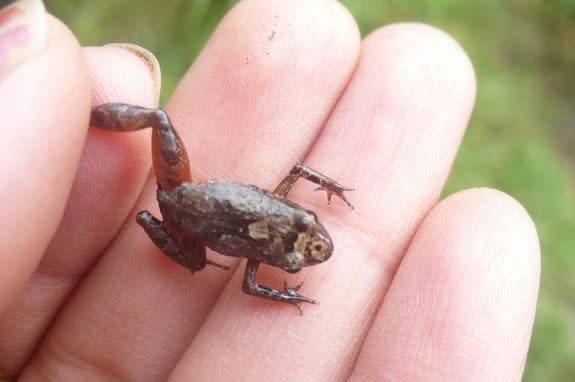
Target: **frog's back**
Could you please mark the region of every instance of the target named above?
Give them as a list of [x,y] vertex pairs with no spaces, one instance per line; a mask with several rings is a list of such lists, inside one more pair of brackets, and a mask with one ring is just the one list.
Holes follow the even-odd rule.
[[185,183],[169,191],[158,190],[158,199],[164,219],[182,228],[188,233],[203,241],[207,246],[225,255],[251,258],[270,255],[284,251],[288,241],[293,242],[291,236],[296,235],[297,222],[314,215],[286,199],[254,186],[230,181],[211,181],[197,184]]

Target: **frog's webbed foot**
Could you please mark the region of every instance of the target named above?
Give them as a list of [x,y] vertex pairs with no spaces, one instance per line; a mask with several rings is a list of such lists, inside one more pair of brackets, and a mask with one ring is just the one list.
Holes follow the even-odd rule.
[[292,167],[289,174],[284,178],[276,188],[273,193],[277,195],[285,197],[299,178],[304,178],[318,185],[316,191],[322,190],[327,192],[328,205],[331,201],[332,195],[335,195],[344,201],[352,209],[354,208],[344,195],[344,191],[353,191],[354,189],[345,187],[334,180],[303,164],[299,163]]
[[335,195],[345,202],[351,209],[355,209],[347,199],[343,193],[345,191],[354,191],[354,189],[345,187],[334,181],[334,183],[324,184],[319,187],[315,188],[315,191],[326,191],[327,195],[327,203],[330,204],[332,195]]
[[259,262],[249,258],[247,263],[242,287],[242,291],[247,294],[275,301],[287,303],[294,305],[298,308],[301,314],[304,314],[299,304],[303,302],[315,304],[319,302],[301,295],[298,290],[302,287],[302,283],[293,288],[289,288],[286,282],[284,280],[284,288],[282,292],[272,288],[260,285],[256,281],[256,273],[259,266]]
[[287,295],[291,297],[290,303],[296,306],[299,310],[301,315],[303,315],[303,311],[299,304],[305,302],[315,304],[319,304],[318,300],[314,300],[306,297],[299,294],[299,290],[303,284],[302,282],[293,288],[288,287],[287,281],[284,279],[284,287],[283,294]]

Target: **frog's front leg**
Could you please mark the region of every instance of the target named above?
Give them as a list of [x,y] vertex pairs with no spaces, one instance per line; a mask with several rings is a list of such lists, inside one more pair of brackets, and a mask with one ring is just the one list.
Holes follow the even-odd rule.
[[248,259],[245,270],[244,278],[242,287],[242,291],[247,294],[275,301],[287,303],[295,305],[299,310],[301,315],[303,312],[299,304],[303,302],[316,304],[319,302],[301,295],[298,292],[302,284],[300,284],[293,288],[289,288],[284,280],[284,291],[279,291],[272,288],[260,285],[256,281],[256,275],[260,262],[252,259]]
[[318,185],[315,191],[322,190],[327,192],[328,204],[330,203],[332,195],[335,194],[345,202],[349,207],[353,209],[353,207],[343,194],[344,191],[353,191],[353,189],[344,187],[334,180],[303,164],[299,163],[292,167],[289,173],[280,183],[276,188],[273,193],[280,196],[286,197],[288,193],[299,178],[304,178]]
[[206,250],[203,244],[191,238],[184,238],[182,244],[179,244],[160,220],[156,218],[148,211],[142,211],[137,215],[136,220],[139,225],[143,227],[145,231],[156,246],[166,255],[174,261],[188,269],[192,272],[202,270],[207,264],[226,269],[230,269],[229,267],[216,263],[206,259]]
[[[260,285],[256,281],[256,274],[260,263],[257,260],[249,259],[246,266],[242,290],[244,293],[268,299],[292,304],[298,307],[302,315],[303,313],[299,304],[303,302],[314,303],[318,302],[299,294],[301,284],[293,288],[289,288],[286,281],[284,281],[284,291],[279,291],[272,288]],[[352,191],[352,189],[344,187],[332,179],[302,164],[297,164],[292,167],[290,172],[280,183],[276,188],[273,193],[279,196],[286,197],[288,193],[298,179],[302,177],[320,186],[315,190],[323,190],[327,192],[328,196],[328,204],[333,194],[341,198],[349,207],[353,208],[342,192],[347,191]]]

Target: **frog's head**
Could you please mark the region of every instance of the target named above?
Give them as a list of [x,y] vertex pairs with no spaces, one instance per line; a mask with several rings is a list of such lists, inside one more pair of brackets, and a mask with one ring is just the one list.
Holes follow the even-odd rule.
[[295,226],[297,234],[293,243],[293,252],[290,254],[295,260],[284,269],[289,272],[294,273],[306,266],[311,266],[323,262],[329,258],[333,251],[333,244],[331,239],[325,228],[318,220],[316,215],[310,211],[303,211],[296,218]]

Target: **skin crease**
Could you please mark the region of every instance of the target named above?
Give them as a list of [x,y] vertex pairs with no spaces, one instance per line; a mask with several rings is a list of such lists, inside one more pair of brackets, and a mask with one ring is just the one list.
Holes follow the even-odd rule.
[[[103,208],[102,218],[75,229],[95,229],[101,233],[63,270],[56,252],[43,254],[49,278],[35,273],[26,290],[40,301],[52,300],[36,314],[55,318],[52,324],[29,322],[30,336],[17,319],[0,318],[0,377],[23,373],[20,380],[270,380],[493,380],[520,380],[532,325],[539,274],[539,248],[530,218],[512,198],[491,190],[468,190],[436,203],[474,103],[474,75],[466,56],[452,39],[431,27],[412,24],[386,26],[360,42],[354,21],[336,1],[247,0],[240,3],[222,22],[202,54],[187,73],[166,107],[190,154],[192,173],[196,179],[227,178],[272,188],[298,159],[356,189],[350,196],[355,212],[335,200],[327,207],[324,194],[313,194],[310,185],[298,184],[289,197],[317,212],[333,239],[336,249],[331,260],[290,277],[274,268],[263,268],[258,281],[279,286],[283,277],[294,283],[306,280],[302,291],[322,304],[306,308],[302,318],[294,308],[242,295],[240,289],[243,266],[234,272],[208,268],[193,276],[157,252],[133,220],[135,212],[145,208],[157,214],[154,179],[150,176],[139,193],[150,164],[146,135],[104,133],[92,139],[100,140],[82,160],[89,163],[73,188],[82,191],[65,213],[72,217]],[[97,48],[85,56],[90,61],[93,89],[103,96],[97,101],[154,102],[152,84],[132,87],[106,79],[106,73],[117,73],[114,65],[96,58],[109,54]],[[11,270],[13,280],[26,280],[38,260],[37,249],[24,247],[19,254],[28,264]],[[119,188],[105,206],[96,206],[89,185],[90,179]],[[44,338],[33,357],[2,364],[5,354],[37,346],[39,332]],[[0,304],[27,300],[16,288],[0,293]],[[78,234],[62,228],[50,245],[64,249],[66,240]],[[59,211],[33,210],[42,218],[58,222],[64,206]],[[268,55],[260,53],[274,22],[277,30]],[[106,156],[114,153],[122,164],[108,174]],[[14,71],[0,79],[0,91],[15,84]],[[60,123],[67,110],[56,109],[44,118]],[[12,317],[24,317],[25,308],[17,303],[9,308]],[[57,54],[66,62],[77,64],[72,49]],[[33,232],[21,231],[17,237],[31,246]],[[236,261],[208,252],[208,256],[232,266]],[[23,341],[5,341],[13,327]],[[80,142],[67,142],[79,150],[65,163],[78,161]],[[87,119],[88,103],[76,110]],[[41,111],[43,104],[30,103],[26,108]],[[24,222],[9,228],[23,230],[30,225]],[[139,62],[127,60],[125,64],[138,70]],[[6,169],[2,160],[0,170],[13,174],[19,169]],[[80,116],[73,126],[86,126]],[[87,85],[79,79],[78,91]],[[132,173],[125,184],[121,176]]]

